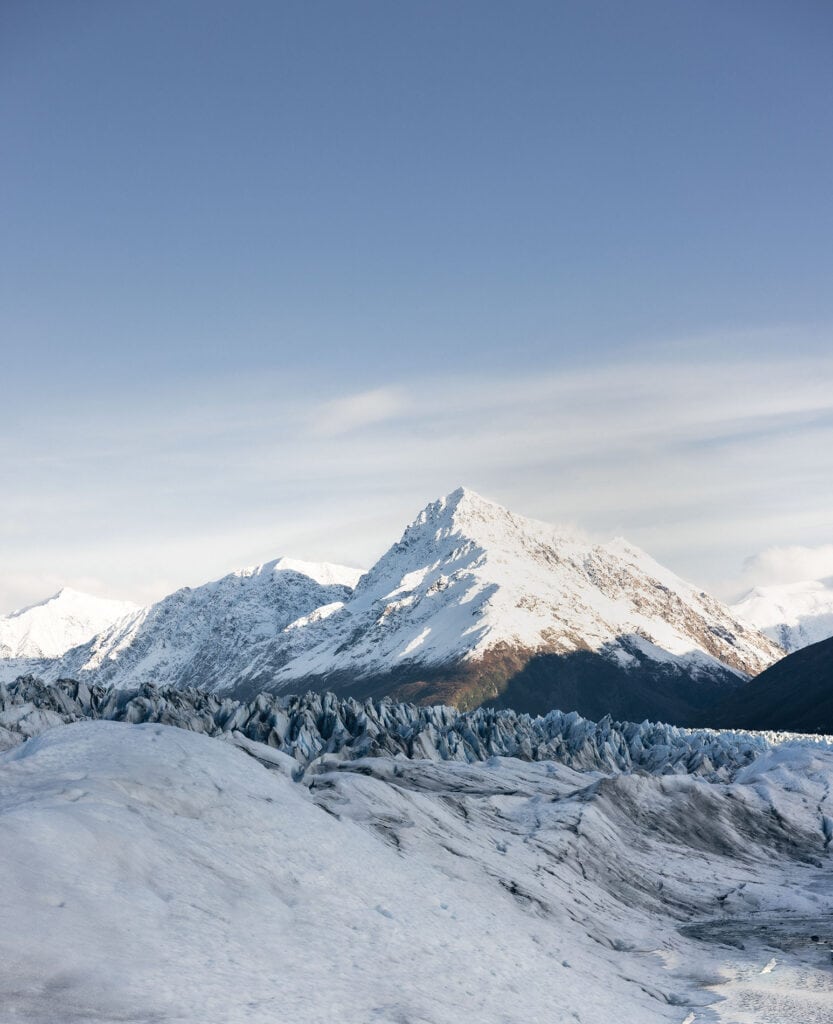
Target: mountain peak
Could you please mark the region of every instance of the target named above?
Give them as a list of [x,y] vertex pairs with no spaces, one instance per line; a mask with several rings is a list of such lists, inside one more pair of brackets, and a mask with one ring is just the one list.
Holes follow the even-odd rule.
[[130,602],[106,599],[65,587],[56,593],[40,602],[0,617],[0,657],[30,659],[59,657],[74,646],[87,641],[125,616],[138,610],[138,606]]

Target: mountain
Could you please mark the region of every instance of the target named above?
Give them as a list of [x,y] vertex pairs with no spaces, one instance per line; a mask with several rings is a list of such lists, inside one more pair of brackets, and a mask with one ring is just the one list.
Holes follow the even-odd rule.
[[782,646],[788,653],[833,636],[833,577],[827,579],[778,585],[756,587],[731,608],[738,617],[751,623]]
[[90,640],[96,635],[123,619],[136,613],[140,608],[131,602],[103,599],[68,588],[64,588],[51,597],[39,603],[0,617],[0,668],[4,677],[25,673],[38,666],[45,659],[58,659],[71,649]]
[[65,677],[120,687],[152,683],[199,686],[242,699],[266,689],[276,692],[333,691],[362,697],[386,695],[428,703],[445,702],[468,708],[490,703],[539,714],[558,706],[594,718],[658,719],[696,725],[718,699],[782,655],[782,649],[698,588],[687,583],[621,538],[603,545],[513,513],[463,487],[447,496],[428,505],[368,572],[280,559],[192,590],[186,588],[100,632],[94,639],[33,670],[50,680]]
[[800,649],[782,659],[760,675],[742,686],[718,704],[703,722],[718,728],[777,729],[809,733],[833,734],[833,636]]
[[774,643],[734,617],[726,607],[622,539],[601,546],[515,514],[463,487],[426,507],[385,555],[363,576],[349,600],[326,616],[296,624],[257,652],[237,691],[240,695],[265,687],[286,691],[331,689],[363,696],[387,693],[425,703],[441,700],[465,707],[494,702],[537,713],[561,706],[595,718],[608,713],[624,717],[690,719],[728,688],[761,671],[783,653]]
[[339,607],[347,598],[360,574],[359,570],[325,563],[308,563],[282,557],[259,566],[243,569],[194,589],[186,587],[120,621],[49,666],[41,666],[40,674],[46,677],[70,676],[120,687],[147,682],[165,682],[180,686],[198,683],[209,688],[223,688],[245,674],[257,646],[275,637],[290,623],[323,607]]

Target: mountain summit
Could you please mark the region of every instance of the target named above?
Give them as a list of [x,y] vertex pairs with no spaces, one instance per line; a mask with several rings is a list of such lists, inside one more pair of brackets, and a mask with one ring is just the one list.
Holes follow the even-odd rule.
[[252,684],[291,690],[328,687],[351,693],[394,693],[423,701],[444,699],[467,707],[485,701],[511,701],[536,711],[550,708],[563,698],[574,702],[560,706],[578,707],[596,686],[600,701],[621,705],[633,687],[669,691],[668,700],[644,701],[637,707],[672,712],[681,703],[692,708],[708,701],[713,686],[728,687],[764,669],[782,653],[771,641],[733,616],[725,606],[656,563],[650,556],[620,539],[601,545],[512,512],[464,487],[424,507],[396,542],[362,578],[345,604],[317,621],[294,624],[277,643],[260,651],[252,666]]
[[28,659],[57,658],[72,648],[89,640],[98,633],[124,617],[137,612],[138,606],[130,602],[105,599],[68,588],[64,588],[46,600],[0,617],[0,659]]
[[736,615],[753,624],[790,653],[833,636],[833,577],[825,579],[756,587],[736,604],[731,607]]

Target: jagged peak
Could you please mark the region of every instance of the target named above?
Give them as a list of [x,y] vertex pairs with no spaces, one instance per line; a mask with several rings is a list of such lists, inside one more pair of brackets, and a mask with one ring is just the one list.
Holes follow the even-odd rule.
[[485,546],[491,546],[531,539],[551,545],[573,544],[588,545],[588,539],[575,529],[556,525],[521,515],[465,486],[460,486],[449,494],[430,503],[421,511],[407,528],[400,543],[408,543],[430,531],[430,537],[435,538],[460,534]]

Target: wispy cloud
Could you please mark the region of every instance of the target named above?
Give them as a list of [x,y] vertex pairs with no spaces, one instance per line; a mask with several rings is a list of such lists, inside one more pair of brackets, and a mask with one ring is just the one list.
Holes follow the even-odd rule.
[[[436,373],[341,393],[330,385],[270,380],[204,383],[192,392],[126,397],[93,408],[44,408],[0,441],[0,525],[0,609],[40,597],[58,581],[89,577],[110,582],[113,595],[144,599],[153,588],[202,581],[241,565],[283,554],[369,564],[425,502],[463,482],[526,514],[551,521],[577,523],[600,537],[622,533],[692,579],[731,597],[750,570],[742,564],[756,552],[830,546],[833,529],[833,358],[802,357],[800,344],[781,355],[701,353],[643,352],[639,359],[596,368],[509,375]],[[777,565],[775,555],[759,555],[761,569]]]
[[820,579],[833,576],[833,542],[812,547],[796,545],[771,547],[747,559],[744,565],[744,577],[753,585],[784,584]]
[[330,437],[348,433],[369,426],[388,421],[402,414],[407,407],[408,403],[405,393],[399,388],[383,387],[344,396],[322,404],[312,410],[310,417],[313,433],[319,436]]

